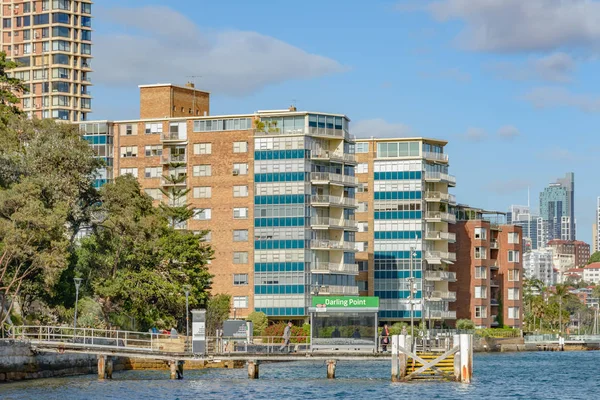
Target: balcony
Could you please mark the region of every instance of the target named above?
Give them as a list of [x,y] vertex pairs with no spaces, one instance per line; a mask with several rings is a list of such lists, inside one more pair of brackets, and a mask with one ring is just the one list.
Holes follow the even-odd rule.
[[436,231],[427,231],[425,234],[425,239],[427,240],[440,241],[442,240],[451,242],[455,242],[456,240],[456,235],[455,233]]
[[343,264],[335,263],[317,262],[311,264],[311,272],[317,274],[323,274],[334,273],[339,274],[358,275],[358,264]]
[[427,220],[433,222],[439,222],[456,223],[456,216],[452,214],[444,212],[436,211],[429,211],[425,213],[425,220]]
[[448,154],[429,152],[423,152],[423,158],[434,161],[443,162],[445,163],[448,162]]
[[357,296],[359,295],[359,291],[357,286],[344,286],[328,285],[318,287],[318,295],[338,295]]
[[174,187],[183,186],[183,187],[187,186],[187,179],[183,178],[184,179],[173,177],[174,179],[167,180],[163,177],[162,179],[161,177],[161,185],[167,187]]
[[354,208],[358,207],[356,199],[350,198],[345,198],[336,196],[320,195],[313,195],[311,198],[311,205],[315,207],[341,207]]
[[427,191],[425,192],[425,196],[424,198],[426,202],[443,202],[452,204],[456,204],[456,199],[455,195],[454,195],[447,193],[436,191]]
[[452,187],[456,186],[456,179],[454,176],[447,174],[439,172],[426,172],[425,175],[425,181],[428,182],[432,182],[434,183],[439,182],[446,183],[450,186]]
[[490,243],[490,249],[499,249],[499,243],[495,240],[491,240]]
[[185,142],[187,141],[187,137],[176,132],[167,132],[161,134],[161,141],[164,142]]
[[493,287],[499,287],[499,281],[494,279],[490,279],[490,286]]
[[348,133],[341,129],[322,128],[314,127],[308,127],[308,134],[311,136],[327,138],[344,139],[350,141],[355,141],[355,136]]
[[456,312],[454,311],[446,311],[432,310],[428,310],[426,316],[427,318],[436,319],[456,319]]
[[455,282],[456,280],[456,273],[454,272],[442,271],[425,271],[424,278],[429,281],[440,281]]
[[494,264],[490,265],[490,269],[493,270],[498,270],[499,268],[498,264],[497,263],[496,261]]
[[428,263],[433,264],[440,264],[443,262],[452,262],[456,261],[456,253],[436,251],[425,251],[425,258]]
[[358,228],[355,220],[348,220],[336,218],[322,217],[311,217],[311,226],[315,229],[340,229],[357,230]]
[[430,296],[426,299],[429,301],[452,301],[450,302],[456,301],[456,292],[444,291],[432,291]]
[[491,299],[490,302],[491,306],[499,306],[499,301],[495,299]]
[[338,250],[347,251],[356,251],[355,247],[354,242],[335,241],[329,240],[311,240],[311,250],[330,250],[334,251]]
[[358,180],[356,177],[352,176],[338,174],[325,172],[311,172],[311,182],[314,184],[325,184],[323,185],[332,184],[354,186],[358,186]]
[[163,154],[161,158],[161,163],[164,164],[169,164],[174,163],[176,164],[181,163],[185,163],[187,162],[186,155],[184,154],[171,155],[167,154]]
[[345,154],[337,152],[333,152],[325,150],[311,150],[311,160],[328,161],[336,161],[351,164],[357,164],[356,155],[352,154]]

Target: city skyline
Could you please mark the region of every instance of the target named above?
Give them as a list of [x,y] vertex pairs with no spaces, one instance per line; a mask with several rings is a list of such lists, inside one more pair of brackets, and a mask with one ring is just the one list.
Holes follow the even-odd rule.
[[[425,2],[372,2],[367,9],[358,2],[347,2],[342,10],[331,4],[308,2],[294,16],[319,28],[307,31],[290,30],[287,11],[271,2],[268,24],[260,24],[256,8],[238,1],[235,13],[229,14],[221,3],[203,3],[201,12],[196,2],[183,1],[166,8],[161,1],[149,1],[141,8],[138,1],[108,1],[95,5],[94,31],[94,111],[91,120],[137,116],[137,85],[164,82],[182,84],[191,79],[199,89],[211,91],[213,102],[212,115],[256,111],[256,103],[275,110],[295,103],[300,109],[341,111],[351,118],[350,129],[359,137],[382,136],[421,136],[450,141],[446,149],[453,159],[452,169],[463,184],[455,189],[458,201],[498,210],[527,201],[527,187],[535,194],[565,172],[575,172],[579,182],[576,200],[577,237],[591,243],[591,226],[595,219],[595,199],[600,193],[593,185],[594,177],[588,167],[592,155],[581,150],[600,149],[600,139],[590,130],[596,117],[596,98],[593,94],[600,86],[590,77],[597,61],[590,59],[591,47],[582,39],[580,54],[576,54],[562,32],[552,36],[546,44],[532,43],[502,42],[471,43],[468,39],[478,37],[468,29],[484,26],[497,27],[500,19],[483,6],[473,17],[463,5],[452,10],[443,7],[457,2],[441,2],[434,8],[421,7]],[[159,31],[147,32],[147,26],[158,14],[164,21]],[[526,13],[519,11],[512,1],[504,4],[528,26]],[[225,15],[229,18],[206,21],[201,15]],[[111,54],[113,40],[119,40],[118,54]],[[160,60],[150,57],[154,49],[162,49]],[[501,164],[486,162],[492,156],[502,159]],[[109,66],[119,58],[119,72]],[[362,29],[346,29],[351,24]]]

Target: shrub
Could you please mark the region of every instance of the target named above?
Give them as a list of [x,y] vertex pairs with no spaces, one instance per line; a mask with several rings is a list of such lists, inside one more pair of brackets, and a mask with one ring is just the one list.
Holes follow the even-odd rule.
[[456,323],[456,328],[459,330],[471,330],[475,329],[475,325],[474,322],[468,319],[459,319]]
[[[291,336],[290,343],[308,343],[309,339],[306,337],[310,335],[310,324],[304,324],[303,326],[299,326],[293,325],[291,329]],[[281,322],[268,326],[264,331],[263,336],[278,338],[283,338],[283,334],[285,329],[286,323]],[[308,325],[308,334],[305,333],[305,330]]]
[[254,312],[250,313],[246,319],[247,321],[251,321],[253,324],[253,332],[254,336],[262,336],[265,330],[268,326],[268,320],[266,314],[262,312],[258,312],[254,311]]

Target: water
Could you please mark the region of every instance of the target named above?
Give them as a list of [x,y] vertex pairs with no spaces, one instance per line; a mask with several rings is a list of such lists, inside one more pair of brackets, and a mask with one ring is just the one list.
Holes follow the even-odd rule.
[[600,392],[600,381],[596,376],[600,352],[531,352],[527,353],[476,354],[474,358],[474,382],[469,385],[457,383],[439,382],[390,383],[390,362],[338,362],[335,380],[326,380],[325,362],[303,362],[268,364],[260,364],[260,380],[247,380],[247,369],[187,371],[184,381],[172,381],[168,379],[168,371],[129,371],[115,373],[113,381],[99,381],[92,375],[31,381],[0,385],[0,399],[58,399],[62,400],[107,399],[249,399],[350,399],[371,400],[383,398],[442,399],[583,399],[597,399]]

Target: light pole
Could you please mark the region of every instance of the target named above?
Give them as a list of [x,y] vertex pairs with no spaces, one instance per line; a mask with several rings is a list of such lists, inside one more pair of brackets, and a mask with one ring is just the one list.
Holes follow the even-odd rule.
[[414,335],[414,318],[413,311],[414,307],[413,302],[413,293],[414,289],[413,284],[414,280],[413,275],[413,257],[414,247],[410,247],[409,270],[409,286],[410,284],[409,290],[410,312],[410,319],[411,333],[412,343],[411,350],[414,351],[414,346],[416,341]]
[[81,283],[83,279],[81,278],[74,278],[74,281],[76,289],[76,300],[75,304],[74,321],[74,337],[76,336],[77,320],[78,299],[78,294]]
[[186,342],[188,341],[189,333],[189,294],[190,292],[189,287],[184,287],[184,291],[186,300]]

